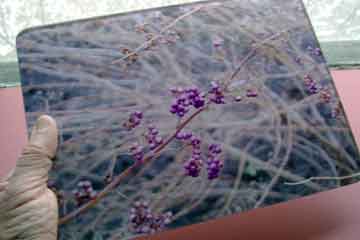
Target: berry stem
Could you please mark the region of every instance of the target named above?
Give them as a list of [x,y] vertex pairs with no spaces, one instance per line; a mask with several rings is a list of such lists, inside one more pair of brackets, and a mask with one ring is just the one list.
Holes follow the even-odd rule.
[[319,180],[317,181],[326,180],[346,180],[354,178],[360,177],[360,172],[359,172],[349,175],[337,177],[326,176],[320,177],[311,177],[301,181],[295,182],[286,182],[283,184],[287,185],[291,185],[293,186],[297,185],[301,185],[314,181]]
[[162,150],[174,139],[175,139],[177,134],[193,119],[203,111],[206,109],[209,103],[196,111],[179,125],[175,132],[171,135],[160,145],[151,153],[145,156],[142,163],[138,161],[114,178],[114,180],[105,187],[102,191],[98,193],[96,197],[75,210],[66,215],[59,220],[59,225],[62,225],[68,222],[75,217],[89,209],[95,205],[111,191],[119,185],[121,181],[132,173],[136,168],[149,162]]
[[252,57],[256,54],[257,50],[267,44],[268,42],[273,40],[279,37],[283,34],[289,32],[294,29],[298,28],[300,26],[297,26],[297,27],[284,30],[277,33],[273,34],[267,38],[256,44],[251,51],[249,51],[247,55],[242,59],[236,68],[231,74],[225,81],[225,89],[227,88],[230,83],[234,80],[241,71],[242,69]]
[[189,16],[199,11],[204,8],[204,5],[201,5],[184,14],[175,19],[175,20],[160,30],[159,34],[155,35],[145,42],[138,47],[133,51],[127,54],[123,57],[120,59],[115,60],[110,63],[112,64],[116,64],[131,57],[135,55],[144,49],[149,45],[148,44],[153,42],[160,38],[161,35],[173,27],[179,22]]

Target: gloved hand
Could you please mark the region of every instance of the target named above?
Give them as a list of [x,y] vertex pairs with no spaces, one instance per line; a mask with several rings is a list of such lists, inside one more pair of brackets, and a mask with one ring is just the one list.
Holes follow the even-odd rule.
[[0,180],[0,240],[11,240],[15,239],[34,240],[53,240],[57,239],[58,216],[58,209],[57,200],[55,194],[47,187],[48,173],[52,165],[51,159],[55,156],[58,142],[58,133],[56,123],[50,116],[41,116],[38,120],[34,127],[28,144],[25,148],[22,155],[17,161],[17,165],[13,173],[6,179]]

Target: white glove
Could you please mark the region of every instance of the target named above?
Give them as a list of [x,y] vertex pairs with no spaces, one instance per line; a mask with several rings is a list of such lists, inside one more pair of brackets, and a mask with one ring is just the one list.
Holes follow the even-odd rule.
[[57,240],[58,215],[58,209],[57,200],[55,194],[47,187],[48,173],[52,165],[51,159],[55,156],[58,142],[58,133],[56,123],[50,116],[41,116],[38,120],[32,131],[29,143],[25,148],[22,155],[17,161],[17,165],[13,173],[6,179],[0,181],[0,240],[11,240],[15,239],[34,240]]

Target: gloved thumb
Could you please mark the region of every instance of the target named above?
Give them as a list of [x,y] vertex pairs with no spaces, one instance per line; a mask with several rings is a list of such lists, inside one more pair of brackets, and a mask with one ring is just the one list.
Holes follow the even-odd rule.
[[38,148],[42,153],[47,155],[47,157],[51,159],[55,156],[57,148],[58,142],[58,132],[55,120],[49,116],[45,115],[39,118],[36,123],[32,130],[29,143],[30,146]]
[[55,157],[58,141],[58,132],[55,120],[48,116],[44,115],[39,118],[33,128],[32,131],[29,142],[25,148],[24,148],[22,156],[18,159],[15,170],[7,180],[12,187],[13,194],[16,194],[20,192],[25,192],[29,190],[33,190],[46,187],[46,183],[48,178],[48,172],[52,165],[51,158]]
[[0,239],[56,239],[58,217],[56,196],[47,187],[48,173],[51,168],[52,164],[51,158],[55,156],[57,148],[58,139],[58,133],[56,123],[50,116],[41,116],[38,120],[33,128],[29,142],[18,160],[13,174],[0,185],[0,216]]

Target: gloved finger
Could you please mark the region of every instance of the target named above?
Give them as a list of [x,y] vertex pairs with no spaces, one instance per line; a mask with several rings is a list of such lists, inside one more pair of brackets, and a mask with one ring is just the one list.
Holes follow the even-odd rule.
[[58,132],[56,123],[54,119],[46,115],[42,115],[37,121],[33,128],[28,145],[25,148],[22,155],[18,160],[15,175],[23,168],[29,173],[29,168],[34,169],[39,169],[45,166],[43,165],[54,157],[56,153],[58,142]]
[[13,175],[14,171],[15,170],[11,170],[6,176],[1,179],[0,180],[0,192],[5,190],[6,186],[7,188],[9,178]]
[[45,115],[42,115],[37,121],[34,127],[33,126],[32,132],[30,138],[29,145],[32,146],[38,147],[40,151],[47,155],[50,159],[54,157],[56,153],[58,142],[58,132],[56,123],[54,119],[49,116]]
[[29,143],[25,148],[21,157],[18,159],[14,173],[8,180],[9,183],[7,187],[12,195],[22,194],[25,195],[31,192],[42,192],[47,186],[48,173],[52,165],[50,158],[53,158],[56,153],[58,141],[58,132],[55,120],[48,116],[41,116],[38,120],[33,128]]
[[4,190],[8,184],[8,182],[7,181],[3,181],[1,182],[0,183],[0,192]]
[[51,158],[55,157],[58,141],[58,133],[55,120],[48,116],[43,116],[38,119],[35,125],[32,132],[29,143],[25,148],[21,156],[18,160],[14,173],[8,179],[4,179],[4,189],[0,193],[0,239],[47,239],[51,240],[56,239],[58,215],[57,209],[58,209],[56,197],[54,193],[47,188],[48,173],[52,165]]

